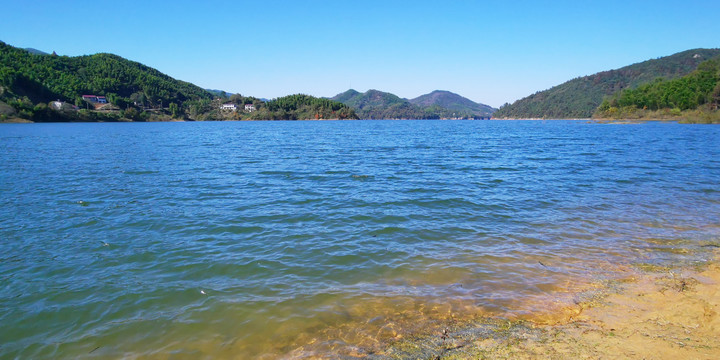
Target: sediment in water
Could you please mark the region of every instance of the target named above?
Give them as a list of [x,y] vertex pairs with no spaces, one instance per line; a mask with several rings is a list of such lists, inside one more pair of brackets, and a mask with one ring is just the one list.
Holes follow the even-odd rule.
[[483,318],[463,323],[447,322],[437,333],[396,341],[378,354],[369,354],[368,359],[394,359],[417,358],[444,359],[609,358],[634,358],[677,359],[682,358],[713,359],[720,358],[720,344],[717,340],[720,332],[720,289],[720,251],[714,247],[714,260],[703,264],[637,265],[620,278],[600,284],[594,289],[577,294],[572,305],[549,312],[513,318]]

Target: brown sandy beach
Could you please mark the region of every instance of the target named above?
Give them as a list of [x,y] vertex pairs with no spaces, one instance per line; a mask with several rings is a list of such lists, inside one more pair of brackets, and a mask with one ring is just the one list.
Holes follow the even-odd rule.
[[580,296],[575,304],[555,312],[553,316],[541,315],[520,320],[485,320],[473,325],[449,326],[439,335],[423,341],[410,340],[398,342],[381,357],[395,358],[468,359],[705,359],[720,359],[720,263],[720,253],[715,245],[709,245],[707,251],[715,251],[715,262],[700,266],[664,267],[641,267],[627,270],[627,277]]

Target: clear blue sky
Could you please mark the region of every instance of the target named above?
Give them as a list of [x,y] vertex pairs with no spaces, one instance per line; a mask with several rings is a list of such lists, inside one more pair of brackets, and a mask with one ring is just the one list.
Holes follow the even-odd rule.
[[497,107],[571,79],[694,48],[720,47],[720,0],[653,1],[485,1],[396,1],[392,0],[336,1],[307,0],[289,1],[99,1],[1,1],[0,40],[17,47],[30,47],[63,55],[78,55],[107,52],[149,65],[171,76],[203,87],[267,98],[302,93],[318,96],[333,96],[351,87],[360,91],[376,89],[412,98],[436,89],[450,90],[476,101]]

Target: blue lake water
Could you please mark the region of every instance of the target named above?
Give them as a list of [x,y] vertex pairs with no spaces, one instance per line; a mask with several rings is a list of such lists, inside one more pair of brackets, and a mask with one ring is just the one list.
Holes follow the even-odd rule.
[[[630,125],[604,125],[573,121],[300,121],[275,122],[0,124],[0,358],[252,358],[360,356],[374,353],[397,337],[410,335],[441,319],[480,316],[519,316],[545,310],[548,303],[621,271],[624,265],[688,260],[685,250],[720,240],[720,126],[653,123]],[[701,252],[692,254],[692,261],[703,261]]]

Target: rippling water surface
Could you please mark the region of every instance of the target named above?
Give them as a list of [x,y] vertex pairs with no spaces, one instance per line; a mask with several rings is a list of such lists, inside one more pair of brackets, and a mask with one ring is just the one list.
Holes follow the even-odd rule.
[[716,241],[720,233],[720,127],[655,123],[636,125],[600,125],[581,122],[499,121],[361,121],[352,122],[250,122],[88,124],[2,124],[0,128],[0,358],[199,358],[265,358],[372,354],[393,339],[420,331],[437,319],[532,313],[547,305],[541,299],[576,290],[625,263],[672,261],[684,255],[674,249]]

